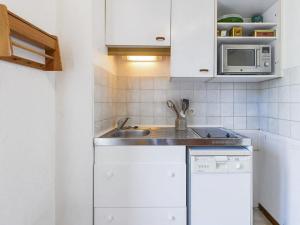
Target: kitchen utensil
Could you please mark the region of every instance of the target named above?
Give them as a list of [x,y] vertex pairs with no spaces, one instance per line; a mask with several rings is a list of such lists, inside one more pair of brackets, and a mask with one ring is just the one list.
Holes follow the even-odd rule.
[[178,111],[174,102],[170,100],[167,101],[167,106],[173,111],[175,112],[177,117],[180,117],[180,115]]
[[185,117],[184,111],[185,107],[185,103],[182,98],[181,103],[181,108],[180,115],[181,117]]
[[188,99],[184,99],[182,100],[183,102],[183,107],[184,105],[183,112],[186,116],[186,112],[189,108],[190,102]]

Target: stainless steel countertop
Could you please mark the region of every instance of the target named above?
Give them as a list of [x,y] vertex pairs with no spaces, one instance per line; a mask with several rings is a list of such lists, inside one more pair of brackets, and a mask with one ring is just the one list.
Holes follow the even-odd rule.
[[251,139],[242,135],[241,135],[229,130],[229,131],[234,133],[238,138],[203,138],[198,135],[190,128],[187,129],[187,131],[177,131],[172,127],[158,127],[160,128],[139,127],[144,129],[148,129],[151,131],[149,135],[142,137],[127,138],[111,137],[111,135],[115,130],[115,129],[99,137],[94,139],[95,146],[104,146],[127,145],[174,145],[197,146],[251,146]]

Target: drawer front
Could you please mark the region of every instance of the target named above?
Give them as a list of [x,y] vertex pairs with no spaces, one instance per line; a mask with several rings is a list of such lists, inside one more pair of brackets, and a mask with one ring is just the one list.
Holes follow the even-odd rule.
[[155,164],[151,163],[147,164],[115,164],[97,165],[95,166],[94,191],[94,201],[95,207],[186,207],[186,165],[182,163],[180,164]]
[[153,209],[145,208],[95,208],[95,225],[107,225],[105,224],[114,225],[187,225],[186,212],[186,208],[151,208]]
[[185,157],[186,151],[186,146],[97,146],[95,150],[95,164],[116,163],[174,163],[186,163]]

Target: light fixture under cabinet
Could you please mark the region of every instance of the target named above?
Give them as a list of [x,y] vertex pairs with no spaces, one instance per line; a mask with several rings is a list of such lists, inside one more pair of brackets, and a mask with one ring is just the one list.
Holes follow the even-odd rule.
[[125,61],[134,62],[155,62],[160,61],[162,60],[162,56],[124,56],[121,58]]

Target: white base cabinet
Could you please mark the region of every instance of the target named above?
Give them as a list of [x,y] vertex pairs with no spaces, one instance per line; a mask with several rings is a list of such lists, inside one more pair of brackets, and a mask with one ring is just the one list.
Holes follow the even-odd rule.
[[182,225],[186,224],[186,212],[185,208],[95,208],[95,225],[103,225],[107,224],[122,225]]
[[148,164],[117,164],[97,165],[95,168],[95,206],[98,207],[184,207],[186,203],[185,195],[179,193],[185,193],[185,183],[183,182],[186,176],[185,171],[186,168],[184,164],[174,164],[150,163]]
[[121,225],[160,225],[175,224],[186,225],[186,151],[185,146],[102,146],[96,147],[95,154],[94,177],[94,196],[95,218],[95,225],[102,225],[107,223]]

